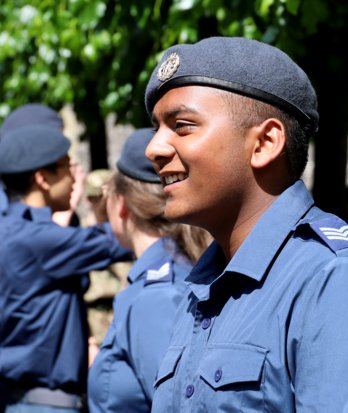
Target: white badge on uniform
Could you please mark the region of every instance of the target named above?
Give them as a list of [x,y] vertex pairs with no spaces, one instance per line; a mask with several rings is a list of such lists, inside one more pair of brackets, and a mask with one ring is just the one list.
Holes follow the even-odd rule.
[[348,227],[347,223],[338,217],[331,215],[329,217],[310,223],[309,224],[312,228],[333,252],[348,248]]
[[146,275],[145,285],[160,282],[164,282],[171,281],[172,279],[172,271],[171,267],[170,262],[166,262],[157,269],[151,269],[147,270]]

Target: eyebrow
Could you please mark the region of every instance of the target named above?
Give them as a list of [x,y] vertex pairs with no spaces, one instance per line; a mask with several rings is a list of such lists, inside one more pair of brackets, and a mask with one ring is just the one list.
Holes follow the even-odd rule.
[[[163,117],[166,121],[167,120],[171,118],[176,117],[183,114],[198,114],[198,112],[196,109],[188,107],[189,106],[183,105],[181,105],[177,107],[163,113]],[[153,114],[152,117],[152,121],[153,123],[157,123],[157,120],[155,116]]]

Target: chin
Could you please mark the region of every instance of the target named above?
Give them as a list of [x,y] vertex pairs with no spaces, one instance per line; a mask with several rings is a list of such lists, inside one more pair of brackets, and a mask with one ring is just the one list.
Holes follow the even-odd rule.
[[164,213],[165,217],[170,221],[176,223],[191,224],[192,222],[193,217],[190,213],[182,211],[174,207],[169,208],[166,206]]
[[209,214],[207,215],[204,210],[198,209],[181,209],[176,206],[172,205],[171,206],[167,204],[165,208],[164,214],[167,219],[172,222],[177,223],[185,224],[193,226],[202,228],[207,230],[207,225],[209,222]]

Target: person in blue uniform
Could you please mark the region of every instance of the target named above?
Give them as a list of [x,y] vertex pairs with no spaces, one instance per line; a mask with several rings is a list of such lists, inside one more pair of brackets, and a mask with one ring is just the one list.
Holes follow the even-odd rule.
[[10,202],[5,214],[0,218],[0,301],[1,307],[0,330],[0,380],[6,387],[6,392],[2,389],[1,399],[6,398],[6,413],[25,412],[55,412],[70,413],[80,411],[87,383],[87,351],[88,329],[85,304],[82,297],[89,284],[88,273],[92,270],[101,269],[118,260],[128,259],[129,250],[124,249],[114,237],[110,225],[105,223],[90,228],[62,227],[54,223],[51,218],[52,213],[68,209],[73,182],[68,152],[70,141],[56,129],[42,126],[29,126],[25,128],[19,128],[3,136],[0,142],[0,171]]
[[153,385],[158,368],[168,343],[175,313],[186,288],[185,279],[192,267],[192,263],[201,253],[210,239],[205,232],[197,228],[170,223],[163,217],[164,195],[159,179],[145,155],[145,149],[154,132],[148,128],[140,128],[129,136],[123,148],[117,164],[117,171],[110,185],[107,201],[107,210],[113,231],[123,245],[133,250],[137,259],[128,276],[129,286],[114,298],[114,318],[99,351],[89,371],[88,388],[88,405],[90,413],[104,412],[131,413],[150,412],[153,394]]
[[[33,125],[40,125],[53,128],[63,132],[64,128],[63,120],[61,116],[58,112],[44,104],[40,103],[28,103],[18,107],[7,116],[0,128],[0,139],[7,134],[17,129]],[[75,160],[71,159],[71,170],[74,177],[74,182],[72,194],[70,198],[70,208],[66,211],[58,211],[53,214],[53,221],[63,226],[72,225],[76,226],[79,225],[79,218],[76,212],[77,207],[81,199],[83,193],[85,173],[80,165]],[[3,186],[0,179],[0,213],[6,210],[8,202]]]
[[171,220],[199,226],[210,232],[215,240],[193,269],[188,278],[189,289],[179,309],[171,341],[157,375],[152,413],[191,412],[227,412],[320,413],[348,411],[348,247],[347,224],[339,218],[316,207],[311,195],[300,178],[306,164],[308,141],[318,128],[317,97],[308,77],[298,65],[279,49],[255,40],[235,37],[211,37],[194,44],[176,45],[165,51],[147,86],[145,100],[148,113],[152,118],[156,133],[146,151],[162,181],[166,195],[165,216]]
[[[59,114],[51,108],[40,103],[28,103],[17,108],[10,113],[5,119],[0,128],[0,140],[5,134],[18,128],[25,127],[29,125],[42,124],[59,130],[63,130],[63,120]],[[0,180],[0,213],[6,210],[8,203],[7,197],[2,184]]]

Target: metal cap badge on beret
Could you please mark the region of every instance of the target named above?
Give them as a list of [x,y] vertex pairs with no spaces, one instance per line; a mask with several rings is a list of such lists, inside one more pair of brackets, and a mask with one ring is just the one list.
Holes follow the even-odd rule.
[[305,131],[309,134],[316,131],[318,127],[319,116],[317,110],[317,99],[316,94],[305,72],[287,55],[279,49],[259,41],[236,37],[211,37],[194,44],[186,44],[176,45],[167,49],[152,75],[146,89],[145,98],[146,108],[150,116],[156,103],[168,90],[178,87],[192,85],[202,85],[229,91],[269,103],[295,116]]
[[67,154],[70,146],[70,142],[59,130],[45,126],[32,125],[34,126],[22,127],[5,134],[0,141],[0,173],[5,174],[12,174],[36,170],[42,167],[52,164]]
[[144,182],[155,183],[160,183],[160,178],[156,173],[150,161],[146,158],[145,153],[146,148],[155,133],[151,128],[139,128],[129,136],[122,148],[120,157],[116,164],[117,168],[124,174],[130,177]]
[[4,121],[0,129],[0,138],[5,134],[10,132],[15,129],[32,125],[42,125],[51,127],[60,130],[62,130],[64,126],[63,121],[59,113],[47,106],[43,104],[37,103],[28,103],[16,109],[9,114]]

